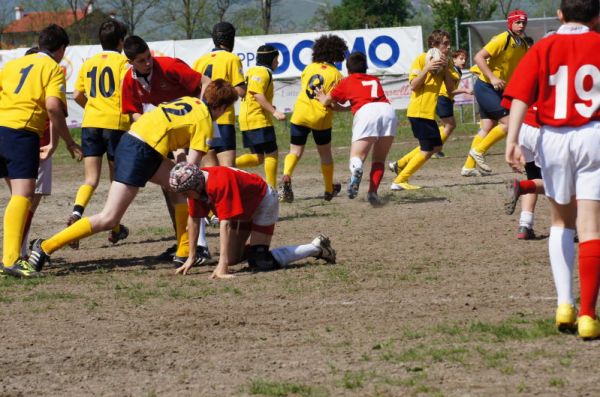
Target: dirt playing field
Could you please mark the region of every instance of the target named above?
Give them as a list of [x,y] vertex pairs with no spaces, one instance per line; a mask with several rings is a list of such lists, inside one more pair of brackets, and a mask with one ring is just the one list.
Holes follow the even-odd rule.
[[[503,144],[495,147],[488,159],[495,171],[490,177],[463,178],[459,174],[470,139],[459,131],[446,150],[447,159],[431,160],[410,182],[425,187],[418,191],[393,193],[388,190],[393,176],[387,171],[381,191],[387,203],[381,208],[371,208],[366,201],[367,176],[356,200],[350,200],[343,195],[328,203],[320,199],[323,189],[315,152],[310,149],[297,168],[294,179],[295,203],[281,205],[281,220],[277,227],[273,246],[308,242],[320,232],[330,236],[339,258],[335,266],[313,260],[302,261],[285,270],[254,274],[245,271],[245,264],[234,267],[237,277],[228,281],[209,281],[211,266],[196,268],[189,277],[175,276],[173,266],[153,258],[174,242],[160,189],[150,185],[143,189],[122,222],[131,228],[130,238],[110,248],[105,232],[83,241],[78,252],[67,248],[56,252],[43,280],[0,279],[1,369],[0,395],[227,396],[399,396],[600,395],[595,364],[600,342],[582,342],[572,335],[559,334],[552,325],[556,300],[547,256],[548,204],[541,198],[536,215],[536,230],[542,238],[528,242],[516,240],[518,214],[505,216],[502,209],[503,182],[512,176],[502,157]],[[69,161],[56,165],[53,195],[44,201],[34,222],[32,237],[47,237],[64,227],[82,174],[81,167]],[[347,148],[337,148],[336,179],[347,180]],[[90,214],[100,210],[109,185],[104,180],[85,213]],[[412,148],[415,141],[403,135],[394,146],[392,159]],[[218,244],[216,229],[209,230],[210,249],[216,257]],[[8,199],[8,189],[2,184],[0,198],[4,206]]]

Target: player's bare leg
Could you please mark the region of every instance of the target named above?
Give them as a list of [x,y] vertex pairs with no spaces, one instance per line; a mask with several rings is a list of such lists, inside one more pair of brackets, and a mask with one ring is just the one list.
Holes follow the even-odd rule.
[[221,166],[235,167],[235,163],[236,151],[234,150],[226,150],[228,151],[223,151],[217,154],[218,164]]

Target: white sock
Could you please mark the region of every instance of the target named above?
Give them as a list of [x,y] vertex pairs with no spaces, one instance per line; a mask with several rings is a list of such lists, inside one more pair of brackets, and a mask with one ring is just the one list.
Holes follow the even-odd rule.
[[520,226],[524,226],[530,229],[533,229],[534,216],[533,212],[523,211],[522,211],[520,215],[519,227]]
[[201,219],[199,223],[200,223],[199,233],[197,241],[197,245],[199,246],[208,247],[208,244],[206,238],[206,223],[204,218],[202,219]]
[[354,173],[354,170],[357,169],[361,169],[362,171],[363,165],[363,161],[358,157],[351,157],[350,160],[350,164],[349,168],[351,173]]
[[558,304],[566,303],[573,304],[574,300],[572,286],[573,271],[575,255],[575,246],[574,242],[575,230],[552,226],[550,230],[549,243],[549,254],[551,266],[557,294],[557,300]]
[[312,244],[305,244],[303,245],[296,245],[279,247],[271,250],[273,256],[281,266],[285,266],[295,261],[310,257],[317,256],[321,253],[321,249]]

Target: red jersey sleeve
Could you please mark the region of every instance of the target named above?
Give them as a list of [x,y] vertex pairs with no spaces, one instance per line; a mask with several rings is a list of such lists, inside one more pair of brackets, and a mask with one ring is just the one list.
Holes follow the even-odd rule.
[[209,210],[208,206],[204,203],[198,200],[193,199],[189,198],[188,200],[188,213],[190,217],[195,218],[203,218],[208,216]]
[[348,78],[345,78],[338,83],[331,92],[330,94],[333,100],[334,100],[339,103],[343,103],[347,101],[348,99],[346,92],[346,90]]
[[168,66],[164,72],[167,77],[171,79],[179,82],[181,86],[189,88],[194,91],[193,96],[195,96],[199,94],[201,90],[201,84],[202,74],[194,70],[183,61],[175,57],[172,62],[168,64]]
[[122,104],[122,113],[127,114],[139,113],[143,113],[143,106],[141,100],[137,94],[136,87],[136,83],[133,78],[132,73],[132,67],[127,72],[124,79],[122,86],[121,96]]

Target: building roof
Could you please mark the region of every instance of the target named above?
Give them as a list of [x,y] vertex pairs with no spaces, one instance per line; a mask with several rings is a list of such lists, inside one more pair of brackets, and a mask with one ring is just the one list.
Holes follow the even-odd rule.
[[20,20],[16,20],[9,24],[1,33],[15,33],[38,32],[42,31],[47,26],[52,23],[57,24],[65,28],[84,18],[87,14],[85,9],[80,9],[76,11],[76,15],[70,10],[54,12],[50,11],[30,12],[26,13]]

